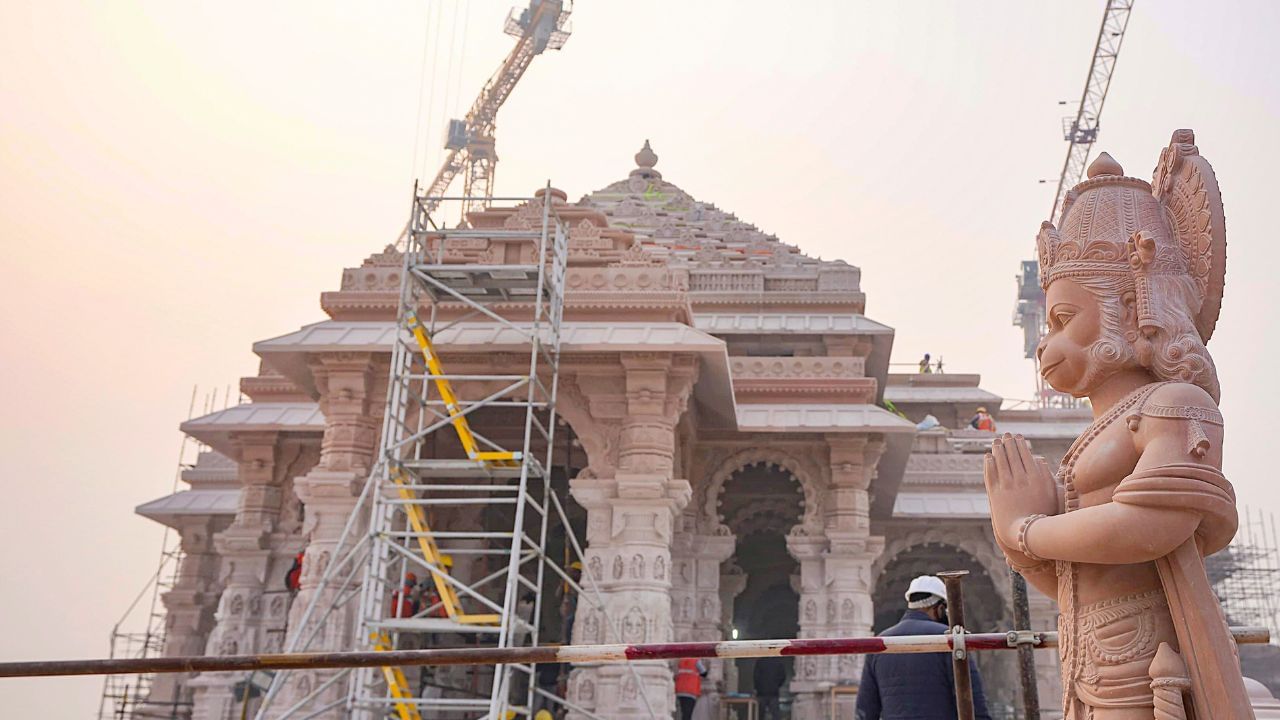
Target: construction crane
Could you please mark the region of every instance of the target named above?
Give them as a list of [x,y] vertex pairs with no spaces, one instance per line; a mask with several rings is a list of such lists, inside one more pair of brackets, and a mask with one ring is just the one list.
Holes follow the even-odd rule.
[[1048,219],[1052,221],[1068,191],[1083,178],[1088,157],[1099,131],[1099,122],[1126,30],[1134,0],[1108,0],[1099,32],[1084,91],[1075,118],[1063,118],[1064,139],[1070,143]]
[[[504,32],[519,39],[497,70],[485,84],[463,119],[450,119],[445,144],[449,153],[424,194],[428,198],[441,198],[459,173],[463,176],[463,196],[469,198],[491,198],[497,159],[494,136],[497,113],[535,57],[548,49],[562,49],[570,34],[569,17],[572,11],[572,2],[563,0],[530,0],[529,6],[523,10],[511,9],[505,23]],[[463,214],[484,206],[484,200],[466,200],[462,208]],[[428,210],[435,210],[439,200],[428,200]]]
[[[1130,16],[1134,0],[1108,0],[1097,38],[1084,90],[1075,116],[1063,118],[1063,137],[1069,144],[1049,216],[1051,222],[1062,206],[1065,196],[1083,177],[1090,152],[1100,130],[1100,120]],[[1043,336],[1046,321],[1045,296],[1039,284],[1038,260],[1022,261],[1018,284],[1018,297],[1013,324],[1022,328],[1024,335],[1024,353],[1027,358],[1035,360],[1037,347]],[[1046,386],[1036,365],[1036,405],[1043,406],[1058,395]]]

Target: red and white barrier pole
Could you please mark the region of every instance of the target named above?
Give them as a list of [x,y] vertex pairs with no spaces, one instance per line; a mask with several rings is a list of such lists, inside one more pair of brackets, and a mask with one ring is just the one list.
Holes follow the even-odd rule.
[[[0,662],[0,678],[15,677],[159,673],[172,673],[362,667],[470,665],[594,662],[620,663],[691,658],[734,658],[776,656],[927,653],[952,652],[952,638],[948,635],[672,643],[627,645],[580,645],[521,648],[456,648],[415,650],[174,657],[53,661]],[[1038,649],[1057,647],[1058,639],[1055,632],[966,633],[964,642],[967,651],[1012,650],[1026,643]],[[1271,640],[1267,628],[1246,627],[1230,629],[1237,643],[1264,644]]]

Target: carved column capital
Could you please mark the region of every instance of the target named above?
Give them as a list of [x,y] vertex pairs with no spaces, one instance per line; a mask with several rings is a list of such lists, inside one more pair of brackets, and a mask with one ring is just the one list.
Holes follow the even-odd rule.
[[369,471],[377,439],[380,398],[377,393],[375,383],[377,364],[372,353],[335,352],[318,354],[311,357],[309,363],[319,394],[319,404],[326,422],[322,443],[320,466],[330,471],[350,471],[363,476]]

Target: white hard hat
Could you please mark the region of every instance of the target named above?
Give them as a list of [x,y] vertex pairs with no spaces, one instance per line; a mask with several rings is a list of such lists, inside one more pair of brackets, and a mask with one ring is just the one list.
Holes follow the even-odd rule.
[[[946,590],[943,582],[935,576],[929,575],[921,575],[912,580],[904,596],[908,601],[908,608],[918,609],[929,607],[946,598]],[[915,602],[911,602],[911,596],[918,593],[926,593],[936,596],[936,600],[932,598]]]

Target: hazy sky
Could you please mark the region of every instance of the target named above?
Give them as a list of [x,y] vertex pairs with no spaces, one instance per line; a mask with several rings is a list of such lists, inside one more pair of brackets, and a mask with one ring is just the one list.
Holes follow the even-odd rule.
[[[105,655],[109,628],[156,566],[160,528],[131,514],[135,505],[168,492],[192,386],[225,387],[258,367],[250,344],[322,318],[318,293],[338,287],[341,272],[393,239],[404,221],[415,166],[435,166],[445,116],[461,113],[513,42],[501,32],[505,2],[423,2],[7,2],[0,4],[0,235],[3,251],[0,327],[4,340],[0,419],[0,660]],[[1013,399],[1029,396],[1032,375],[1011,320],[1018,262],[1032,254],[1035,231],[1046,213],[1064,153],[1060,121],[1080,94],[1103,2],[748,2],[583,0],[566,49],[538,58],[498,119],[498,193],[527,194],[549,179],[573,198],[626,176],[643,139],[652,140],[664,178],[811,253],[861,266],[869,316],[896,328],[895,361],[940,354],[951,371],[982,372],[984,386]],[[1275,203],[1280,117],[1280,3],[1138,1],[1104,115],[1100,143],[1135,176],[1148,177],[1173,128],[1191,127],[1219,176],[1227,209],[1230,256],[1225,309],[1211,348],[1220,369],[1228,428],[1227,471],[1246,504],[1280,509],[1271,481],[1277,354],[1274,274],[1280,258],[1267,218]],[[0,705],[9,717],[88,718],[97,706],[99,679],[0,681]],[[415,135],[431,150],[414,162]]]

